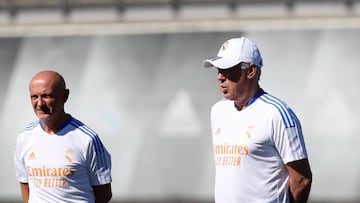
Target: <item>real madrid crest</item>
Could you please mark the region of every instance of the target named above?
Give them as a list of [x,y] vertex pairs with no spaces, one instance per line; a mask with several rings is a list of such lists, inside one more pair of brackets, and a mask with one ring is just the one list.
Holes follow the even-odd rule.
[[223,51],[227,49],[229,44],[229,42],[227,40],[222,46],[222,48],[221,48]]

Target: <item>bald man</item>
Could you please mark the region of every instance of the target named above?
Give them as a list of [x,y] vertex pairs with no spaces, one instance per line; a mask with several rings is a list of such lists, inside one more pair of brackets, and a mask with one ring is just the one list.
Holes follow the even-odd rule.
[[96,132],[91,129],[80,121],[65,112],[64,105],[67,100],[69,95],[69,91],[66,87],[64,78],[58,73],[54,71],[48,70],[37,73],[31,80],[29,85],[30,97],[33,108],[38,120],[29,124],[19,133],[16,144],[15,155],[16,176],[20,184],[21,192],[24,202],[51,202],[104,203],[109,201],[112,197],[111,184],[111,158]]

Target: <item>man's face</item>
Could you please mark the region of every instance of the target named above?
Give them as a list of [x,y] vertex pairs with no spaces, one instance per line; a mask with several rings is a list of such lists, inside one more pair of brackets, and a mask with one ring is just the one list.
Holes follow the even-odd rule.
[[53,81],[40,78],[34,80],[30,82],[29,88],[32,106],[35,113],[37,117],[41,120],[45,122],[47,121],[51,121],[52,119],[56,120],[57,116],[64,111],[64,104],[66,100],[65,94],[65,90],[63,90],[56,88],[56,84]]
[[217,78],[220,83],[220,89],[226,99],[232,100],[236,100],[237,96],[241,93],[243,88],[242,88],[245,78],[244,70],[239,66],[237,66],[227,69],[218,69],[218,78]]

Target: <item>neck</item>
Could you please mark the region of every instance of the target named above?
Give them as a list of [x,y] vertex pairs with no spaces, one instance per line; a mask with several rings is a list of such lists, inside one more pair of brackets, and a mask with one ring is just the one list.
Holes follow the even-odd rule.
[[47,120],[41,120],[42,126],[45,132],[47,132],[49,134],[54,134],[60,130],[69,117],[69,115],[65,113],[53,119]]
[[240,98],[234,101],[235,107],[236,107],[238,111],[244,110],[248,105],[249,102],[260,90],[261,89],[259,85],[258,84],[252,88],[249,89],[245,95]]

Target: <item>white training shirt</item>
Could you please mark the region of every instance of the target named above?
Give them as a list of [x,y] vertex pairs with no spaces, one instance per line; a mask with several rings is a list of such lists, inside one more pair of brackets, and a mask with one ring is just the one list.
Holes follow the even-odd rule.
[[289,176],[284,164],[297,160],[306,158],[307,154],[299,121],[293,112],[288,106],[278,99],[262,91],[250,101],[248,106],[243,110],[239,111],[235,108],[234,101],[224,99],[215,104],[212,108],[211,115],[211,121],[213,144],[215,155],[216,172],[215,183],[215,203],[259,203],[288,203],[290,195],[288,191],[289,186],[288,182]]
[[73,117],[70,117],[62,129],[55,134],[49,134],[44,131],[39,120],[30,124],[19,134],[16,145],[15,156],[16,176],[19,182],[28,183],[30,192],[29,203],[60,202],[94,203],[94,195],[92,191],[92,186],[103,185],[111,182],[111,162],[110,155],[105,148],[96,133],[88,127]]

